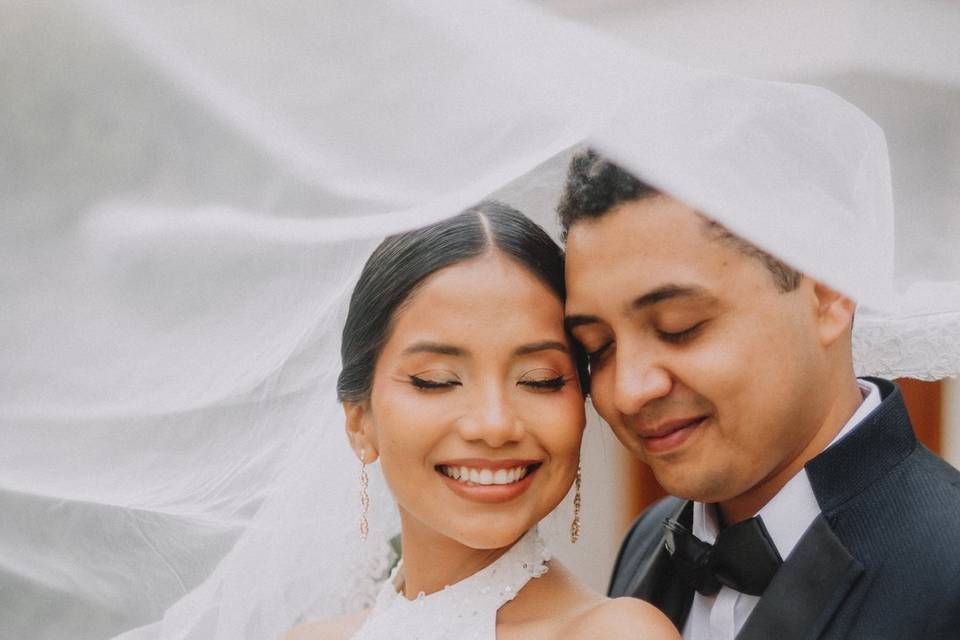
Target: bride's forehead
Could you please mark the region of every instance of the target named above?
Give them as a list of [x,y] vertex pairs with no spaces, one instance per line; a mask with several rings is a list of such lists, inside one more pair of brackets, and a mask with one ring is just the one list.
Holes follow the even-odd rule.
[[426,333],[444,339],[467,343],[517,342],[549,335],[563,336],[563,307],[561,301],[544,286],[534,282],[535,287],[511,288],[499,288],[494,284],[472,292],[451,287],[431,292],[427,291],[410,305],[398,311],[393,323],[391,339],[409,340],[414,336]]
[[412,344],[426,342],[453,346],[465,352],[512,352],[519,346],[547,340],[566,342],[563,326],[563,308],[561,302],[545,287],[536,283],[540,293],[503,290],[491,286],[488,296],[483,290],[474,294],[453,288],[442,290],[433,295],[427,290],[417,302],[398,312],[388,343],[395,350],[404,351]]
[[493,305],[526,307],[532,304],[541,305],[550,298],[560,304],[559,298],[553,291],[525,266],[498,252],[492,252],[444,268],[432,274],[416,287],[404,304],[404,311],[418,310],[427,312],[441,307],[449,313],[475,312]]

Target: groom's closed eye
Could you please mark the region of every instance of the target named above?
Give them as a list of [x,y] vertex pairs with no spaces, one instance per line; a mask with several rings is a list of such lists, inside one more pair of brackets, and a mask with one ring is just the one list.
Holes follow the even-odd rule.
[[657,334],[660,339],[671,344],[680,344],[688,342],[700,334],[708,321],[704,320],[691,325],[685,329],[668,331],[661,329],[657,329]]
[[611,351],[613,346],[613,342],[608,342],[593,351],[587,351],[587,356],[591,371],[594,370],[602,364]]
[[607,334],[598,335],[594,335],[584,332],[584,335],[579,336],[575,335],[575,338],[582,348],[586,355],[591,368],[595,368],[604,358],[609,352],[613,346],[613,341]]

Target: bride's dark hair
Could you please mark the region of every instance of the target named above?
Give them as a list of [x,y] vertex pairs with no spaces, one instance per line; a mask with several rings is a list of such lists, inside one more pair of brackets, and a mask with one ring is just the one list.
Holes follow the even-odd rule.
[[[441,269],[483,254],[493,248],[515,260],[543,282],[561,301],[565,300],[564,257],[561,249],[542,228],[513,208],[497,201],[485,201],[449,219],[418,229],[388,237],[375,250],[368,259],[352,294],[342,337],[341,351],[342,369],[336,386],[340,402],[360,403],[368,400],[377,359],[388,338],[395,313],[427,277]],[[585,360],[581,351],[574,349],[582,384],[585,383]]]

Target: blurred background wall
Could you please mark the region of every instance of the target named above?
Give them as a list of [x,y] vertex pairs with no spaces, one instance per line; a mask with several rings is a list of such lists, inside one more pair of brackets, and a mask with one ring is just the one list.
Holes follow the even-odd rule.
[[[809,83],[827,87],[861,108],[884,128],[890,150],[898,233],[908,232],[912,221],[936,214],[945,235],[960,237],[960,3],[944,0],[830,0],[770,2],[759,0],[540,0],[548,9],[623,39],[651,53],[694,66],[762,78]],[[592,415],[584,444],[583,535],[578,545],[555,544],[557,555],[595,588],[604,590],[623,533],[636,514],[663,493],[646,470],[624,452],[598,417]],[[960,468],[960,381],[928,382],[900,381],[919,436],[926,445]],[[935,278],[939,265],[958,264],[960,248],[897,256],[904,264],[923,264]]]

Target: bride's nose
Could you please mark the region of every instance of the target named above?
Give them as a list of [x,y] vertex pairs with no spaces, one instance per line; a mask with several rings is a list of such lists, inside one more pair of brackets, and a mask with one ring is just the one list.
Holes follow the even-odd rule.
[[522,437],[523,429],[518,416],[510,402],[507,392],[499,385],[490,384],[478,389],[472,400],[469,409],[459,420],[457,425],[460,436],[469,441],[481,441],[491,447],[497,448],[518,440]]

